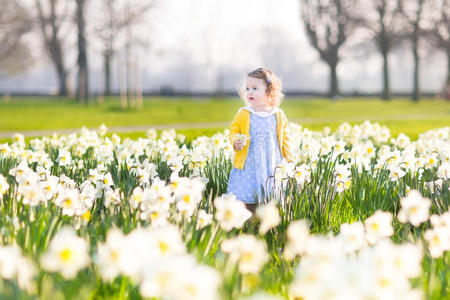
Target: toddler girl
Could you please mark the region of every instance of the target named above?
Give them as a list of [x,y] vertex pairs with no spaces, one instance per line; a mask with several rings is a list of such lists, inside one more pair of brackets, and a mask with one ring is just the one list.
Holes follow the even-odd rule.
[[247,74],[244,85],[239,94],[246,101],[247,106],[240,108],[231,125],[229,139],[236,152],[233,163],[233,168],[230,174],[227,193],[232,193],[240,200],[244,202],[251,211],[255,210],[256,203],[263,202],[263,196],[271,192],[265,189],[268,177],[273,176],[276,165],[281,162],[283,157],[290,161],[290,150],[288,145],[289,141],[286,132],[288,121],[282,110],[278,107],[283,97],[281,81],[269,69],[259,68]]

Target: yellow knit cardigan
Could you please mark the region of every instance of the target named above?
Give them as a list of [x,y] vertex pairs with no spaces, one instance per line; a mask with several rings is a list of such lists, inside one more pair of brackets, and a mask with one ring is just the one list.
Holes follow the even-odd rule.
[[[234,143],[237,138],[235,134],[243,134],[250,138],[249,129],[250,131],[250,111],[244,108],[243,108],[238,111],[231,125],[229,136],[228,136],[234,150]],[[286,132],[286,128],[288,124],[288,121],[283,111],[280,109],[276,112],[277,128],[277,136],[281,154],[287,161],[291,161],[291,154],[289,146],[289,138]],[[244,169],[245,161],[247,157],[250,142],[247,142],[243,149],[239,151],[235,150],[236,151],[234,159],[233,166],[238,169]]]

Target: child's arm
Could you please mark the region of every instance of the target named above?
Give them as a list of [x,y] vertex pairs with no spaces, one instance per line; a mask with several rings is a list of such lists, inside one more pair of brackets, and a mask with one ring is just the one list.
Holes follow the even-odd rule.
[[290,148],[290,141],[289,136],[287,133],[288,120],[287,120],[286,116],[283,116],[283,143],[282,147],[283,151],[283,155],[289,163],[290,162],[292,161],[292,156]]
[[234,118],[230,127],[230,132],[228,136],[230,142],[233,147],[236,148],[235,143],[238,139],[238,134],[241,134],[240,121],[240,116],[239,111]]

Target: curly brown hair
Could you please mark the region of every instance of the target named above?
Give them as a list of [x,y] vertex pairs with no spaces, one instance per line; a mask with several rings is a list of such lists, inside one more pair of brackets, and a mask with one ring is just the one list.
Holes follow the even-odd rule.
[[[270,70],[265,68],[260,67],[248,73],[247,74],[246,78],[250,77],[262,79],[266,86],[266,92],[268,96],[270,105],[278,107],[283,99],[284,98],[284,94],[282,90],[282,83],[280,79]],[[243,81],[239,90],[239,95],[245,100],[245,81]]]

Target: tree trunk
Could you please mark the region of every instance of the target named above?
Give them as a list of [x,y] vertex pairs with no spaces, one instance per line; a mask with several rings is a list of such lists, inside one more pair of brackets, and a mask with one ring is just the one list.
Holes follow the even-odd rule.
[[337,71],[337,63],[329,63],[330,73],[329,92],[329,97],[332,98],[339,94],[338,82]]
[[450,48],[447,48],[447,76],[446,81],[443,88],[442,93],[444,99],[449,100],[450,100]]
[[104,95],[110,96],[111,94],[111,57],[112,59],[111,51],[107,50],[104,53],[104,77],[105,75],[104,81],[105,79],[104,86]]
[[68,95],[67,80],[67,72],[62,64],[56,64],[56,66],[58,78],[59,87],[58,92],[59,96],[66,96]]
[[77,95],[80,102],[88,103],[89,90],[88,81],[88,71],[87,50],[85,34],[85,29],[84,10],[85,0],[77,0],[77,16],[78,38],[78,88]]
[[[58,78],[59,89],[58,94],[61,96],[65,96],[68,94],[67,75],[67,71],[64,64],[64,60],[61,42],[58,36],[59,27],[57,25],[56,8],[56,4],[54,0],[49,2],[50,6],[50,16],[44,16],[44,14],[41,3],[40,1],[36,0],[36,4],[39,18],[39,23],[46,48],[48,52],[49,57],[54,65]],[[47,22],[50,24],[48,32],[47,30]]]
[[420,63],[418,51],[418,42],[416,39],[413,43],[413,47],[414,67],[414,84],[412,98],[413,101],[418,101],[420,97],[419,82],[419,63]]
[[122,59],[120,59],[119,76],[120,82],[119,81],[120,93],[120,106],[122,109],[126,109],[128,100],[127,97],[127,88],[126,68],[126,58]]
[[390,100],[391,98],[390,86],[389,81],[389,68],[388,51],[386,50],[382,50],[383,62],[383,89],[382,98],[385,100]]
[[446,85],[446,89],[450,88],[450,48],[447,48],[447,76]]
[[67,83],[67,72],[65,68],[64,63],[62,51],[60,41],[58,37],[58,29],[56,23],[56,10],[55,5],[56,5],[55,1],[51,1],[51,28],[52,36],[50,41],[51,47],[50,45],[50,50],[52,58],[55,64],[58,76],[59,86],[59,96],[65,96],[68,94]]

